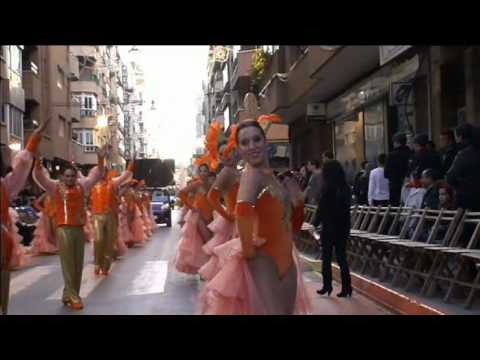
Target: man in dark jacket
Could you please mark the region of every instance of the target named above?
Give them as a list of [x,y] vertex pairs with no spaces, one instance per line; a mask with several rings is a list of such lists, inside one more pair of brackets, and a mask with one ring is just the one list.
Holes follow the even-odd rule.
[[364,161],[361,166],[363,166],[361,170],[355,177],[354,181],[353,192],[356,198],[356,203],[360,205],[368,205],[368,191],[369,181],[370,167],[368,161]]
[[478,139],[478,134],[474,134],[480,130],[468,124],[460,125],[456,130],[456,138],[465,144],[465,148],[459,151],[452,165],[446,175],[447,182],[455,189],[458,207],[475,211],[480,211],[480,139]]
[[426,191],[423,198],[422,204],[422,208],[426,208],[435,210],[439,210],[439,192],[437,184],[438,177],[438,173],[431,169],[427,169],[422,172],[421,182]]
[[390,204],[393,206],[399,206],[400,202],[401,191],[405,178],[408,177],[409,161],[412,154],[410,150],[406,145],[407,139],[405,134],[398,134],[394,136],[393,141],[394,149],[387,157],[384,173],[385,178],[389,179],[390,195]]
[[455,142],[455,139],[453,131],[447,129],[447,130],[442,131],[440,138],[441,146],[441,151],[442,171],[442,175],[446,174],[450,168],[457,154],[457,146]]
[[426,148],[427,144],[429,140],[427,135],[423,134],[415,137],[414,144],[415,155],[414,155],[411,168],[411,172],[415,172],[414,173],[415,178],[420,178],[423,171],[427,169],[431,169],[437,172],[437,173],[441,172],[442,167],[440,155],[435,151],[430,150]]

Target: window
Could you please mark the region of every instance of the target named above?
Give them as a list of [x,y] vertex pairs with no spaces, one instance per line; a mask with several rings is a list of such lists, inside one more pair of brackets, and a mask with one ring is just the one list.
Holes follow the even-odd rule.
[[58,68],[58,75],[57,73],[58,78],[57,82],[57,86],[59,89],[63,89],[65,85],[65,76],[63,71],[59,66]]
[[22,139],[23,135],[23,113],[18,109],[12,106],[8,106],[9,108],[9,129],[10,135],[19,139]]
[[0,59],[4,59],[5,58],[4,47],[3,45],[0,45]]
[[21,49],[17,46],[14,45],[9,47],[9,55],[10,53],[9,66],[10,70],[14,71],[15,72],[19,75],[21,75],[22,71],[22,54]]
[[230,125],[230,108],[231,107],[227,106],[223,114],[224,120],[224,128],[227,129]]
[[74,135],[74,138],[76,135],[76,141],[83,146],[84,150],[84,152],[95,152],[96,148],[95,143],[95,134],[94,129],[72,129],[72,131]]
[[229,79],[228,64],[229,63],[225,63],[222,75],[223,79],[223,81],[224,85],[228,83]]
[[88,117],[92,117],[96,116],[97,108],[97,100],[95,95],[91,94],[82,94],[81,97],[81,106],[80,108],[81,116]]
[[60,137],[64,137],[65,135],[65,131],[66,123],[65,119],[60,116],[59,115],[59,119],[58,136]]

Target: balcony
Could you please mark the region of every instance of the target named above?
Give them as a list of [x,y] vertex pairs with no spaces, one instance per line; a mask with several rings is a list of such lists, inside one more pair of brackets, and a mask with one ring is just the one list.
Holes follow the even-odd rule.
[[250,84],[250,71],[253,61],[253,55],[255,54],[255,50],[247,50],[245,51],[239,51],[233,65],[234,68],[231,80],[232,89],[237,90],[243,88],[248,88]]
[[97,81],[92,78],[89,80],[84,80],[80,79],[79,81],[73,81],[70,83],[71,87],[71,92],[86,93],[90,93],[100,95],[102,92],[101,88],[98,85]]
[[91,58],[96,60],[97,58],[97,50],[95,45],[84,45],[82,46],[70,46],[70,51],[72,55],[79,57],[86,57]]
[[41,83],[38,77],[37,73],[31,70],[23,70],[23,82],[25,93],[25,100],[33,102],[37,104],[41,104]]
[[73,81],[79,80],[80,76],[79,67],[79,62],[77,57],[71,54],[69,56],[69,76],[70,80],[75,80]]

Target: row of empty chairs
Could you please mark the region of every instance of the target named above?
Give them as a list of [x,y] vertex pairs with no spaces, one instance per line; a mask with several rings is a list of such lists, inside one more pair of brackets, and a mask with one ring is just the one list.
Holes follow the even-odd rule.
[[[460,294],[465,300],[464,304],[467,309],[472,307],[477,292],[480,288],[480,252],[479,248],[480,226],[480,212],[473,212],[466,210],[446,210],[416,209],[405,207],[394,207],[352,206],[351,211],[351,227],[348,254],[352,270],[391,282],[393,286],[401,286],[408,291],[418,290],[423,296],[431,296],[440,291],[445,302],[451,302],[454,296]],[[305,210],[305,220],[299,240],[301,250],[314,251],[319,257],[321,252],[321,241],[316,241],[312,235],[312,223],[316,208],[308,205]]]

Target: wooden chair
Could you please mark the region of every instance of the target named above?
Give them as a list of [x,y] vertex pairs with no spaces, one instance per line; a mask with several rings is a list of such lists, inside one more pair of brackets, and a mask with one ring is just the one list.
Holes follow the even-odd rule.
[[353,270],[356,266],[357,262],[361,263],[363,269],[366,262],[365,255],[365,248],[368,244],[366,240],[369,236],[376,235],[384,234],[386,227],[391,208],[392,207],[377,207],[375,214],[370,222],[366,233],[362,233],[356,234],[350,236],[350,243],[354,242],[354,246],[352,246],[352,258],[351,266]]
[[413,208],[403,208],[399,207],[394,213],[393,220],[386,235],[382,234],[372,234],[365,238],[369,243],[365,250],[367,253],[365,257],[364,270],[363,268],[364,274],[369,266],[372,270],[372,276],[376,276],[382,266],[382,264],[388,254],[391,241],[402,239],[406,236],[408,231],[410,222],[413,212]]
[[[480,236],[480,212],[471,212],[467,210],[463,215],[463,219],[458,226],[450,246],[442,249],[438,252],[432,265],[432,274],[427,280],[422,291],[428,296],[432,295],[437,285],[443,282],[447,283],[448,289],[444,297],[445,302],[450,302],[454,291],[457,287],[462,287],[470,289],[470,293],[467,297],[465,305],[468,309],[473,303],[473,297],[478,287],[478,283],[476,283],[476,278],[471,281],[462,280],[461,276],[468,265],[471,264],[476,265],[479,261],[480,250],[476,249],[478,244],[478,239]],[[460,243],[461,235],[464,233],[466,224],[471,224],[474,228],[466,247]]]
[[[405,286],[405,290],[410,290],[416,280],[422,281],[424,286],[429,278],[433,275],[433,270],[432,266],[437,253],[448,248],[453,239],[456,229],[463,220],[464,211],[460,209],[458,210],[428,210],[426,220],[432,220],[436,213],[440,215],[430,231],[426,244],[407,244],[413,252],[412,254],[414,265],[412,269],[405,269],[408,280]],[[442,239],[438,239],[438,232],[443,225],[447,227]]]
[[[480,236],[480,212],[470,212],[469,214],[472,218],[465,220],[465,223],[470,223],[476,225],[465,250],[457,255],[456,258],[457,267],[453,279],[449,279],[449,288],[444,298],[444,302],[450,302],[453,292],[456,287],[463,287],[469,289],[469,294],[465,302],[465,308],[471,308],[473,303],[475,292],[480,289],[479,281],[478,266],[480,262],[480,251],[478,248],[478,244]],[[472,282],[462,280],[460,277],[463,272],[470,263],[477,269],[477,273]]]

